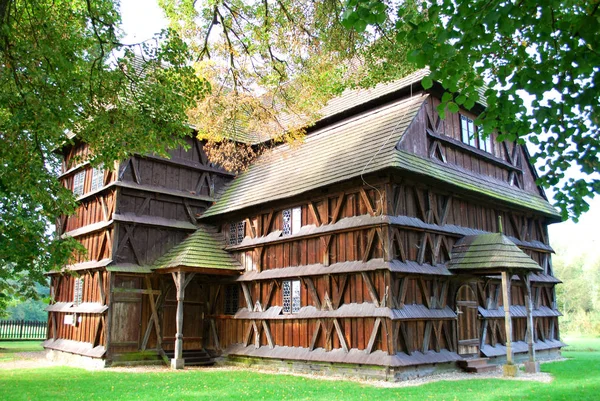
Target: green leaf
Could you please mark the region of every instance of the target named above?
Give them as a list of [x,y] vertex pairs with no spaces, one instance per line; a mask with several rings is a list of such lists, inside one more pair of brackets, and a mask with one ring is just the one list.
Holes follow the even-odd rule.
[[453,113],[458,113],[460,108],[459,107],[455,102],[449,102],[447,105],[449,111]]
[[424,78],[423,76],[422,82],[421,82],[424,89],[429,89],[433,86],[433,82],[431,78],[429,76],[425,76]]

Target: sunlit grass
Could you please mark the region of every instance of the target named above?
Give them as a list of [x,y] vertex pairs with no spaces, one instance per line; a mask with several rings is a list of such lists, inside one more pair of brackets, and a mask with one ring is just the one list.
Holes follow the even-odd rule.
[[482,400],[598,400],[600,392],[600,351],[582,351],[596,348],[600,343],[600,339],[590,339],[569,340],[573,348],[562,353],[569,360],[542,365],[542,371],[551,373],[555,378],[550,384],[531,381],[514,381],[495,379],[477,379],[458,381],[441,381],[415,387],[382,388],[345,380],[331,381],[279,374],[268,374],[237,370],[227,371],[206,369],[202,370],[164,371],[140,373],[105,370],[91,371],[76,368],[62,367],[0,371],[0,398],[8,400],[167,400],[338,400],[465,400],[469,401]]

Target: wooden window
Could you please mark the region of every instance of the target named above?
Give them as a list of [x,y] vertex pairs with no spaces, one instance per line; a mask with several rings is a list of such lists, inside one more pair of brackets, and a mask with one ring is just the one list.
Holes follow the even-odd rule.
[[94,168],[93,167],[92,174],[91,187],[91,191],[94,191],[99,189],[103,187],[104,185],[104,169],[102,165],[99,166]]
[[76,307],[82,303],[83,291],[83,279],[82,277],[80,278],[75,278],[74,281],[73,302]]
[[79,172],[74,176],[73,181],[73,192],[76,196],[80,196],[83,195],[84,189],[85,174],[86,174],[85,170],[80,172]]
[[230,223],[229,232],[229,245],[236,245],[240,244],[243,240],[245,236],[245,221],[238,221],[240,222]]
[[283,220],[282,231],[283,235],[287,235],[296,234],[300,229],[302,225],[301,220],[301,207],[295,207],[295,208],[283,210]]
[[477,127],[474,125],[474,121],[463,115],[461,115],[461,136],[462,142],[469,145],[480,149],[486,152],[493,154],[493,150],[492,139],[490,135],[484,139],[479,136]]
[[470,146],[477,147],[477,136],[473,120],[472,120],[465,116],[461,115],[461,127],[462,141]]
[[283,313],[295,313],[299,312],[301,305],[301,299],[300,280],[284,280],[283,283]]
[[234,284],[235,285],[229,285],[225,287],[225,297],[224,314],[229,315],[235,315],[239,307],[239,290],[238,286]]

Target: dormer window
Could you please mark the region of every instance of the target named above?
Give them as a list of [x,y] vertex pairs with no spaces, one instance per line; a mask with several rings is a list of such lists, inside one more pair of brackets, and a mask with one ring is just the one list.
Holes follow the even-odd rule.
[[240,244],[243,240],[245,236],[245,221],[240,221],[238,222],[234,222],[230,223],[229,230],[229,245],[236,245]]
[[104,183],[104,170],[103,165],[93,168],[92,173],[91,191],[95,191],[103,187]]
[[295,207],[295,208],[283,210],[283,220],[282,231],[283,235],[289,235],[296,234],[300,229],[302,225],[301,220],[301,207]]
[[83,195],[84,189],[85,174],[85,170],[80,172],[79,172],[74,176],[73,181],[73,194],[77,196],[79,196]]
[[493,153],[491,138],[491,135],[484,139],[479,136],[477,128],[475,125],[473,120],[461,114],[461,136],[462,142],[471,146],[479,149],[489,153]]

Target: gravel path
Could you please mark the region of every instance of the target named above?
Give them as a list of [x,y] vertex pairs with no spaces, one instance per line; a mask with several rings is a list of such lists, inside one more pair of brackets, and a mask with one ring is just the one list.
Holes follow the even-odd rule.
[[0,360],[0,370],[23,369],[38,368],[42,367],[57,366],[50,361],[46,359],[46,351],[36,351],[34,352],[23,352],[12,354],[16,356],[17,358],[11,360],[5,361]]

